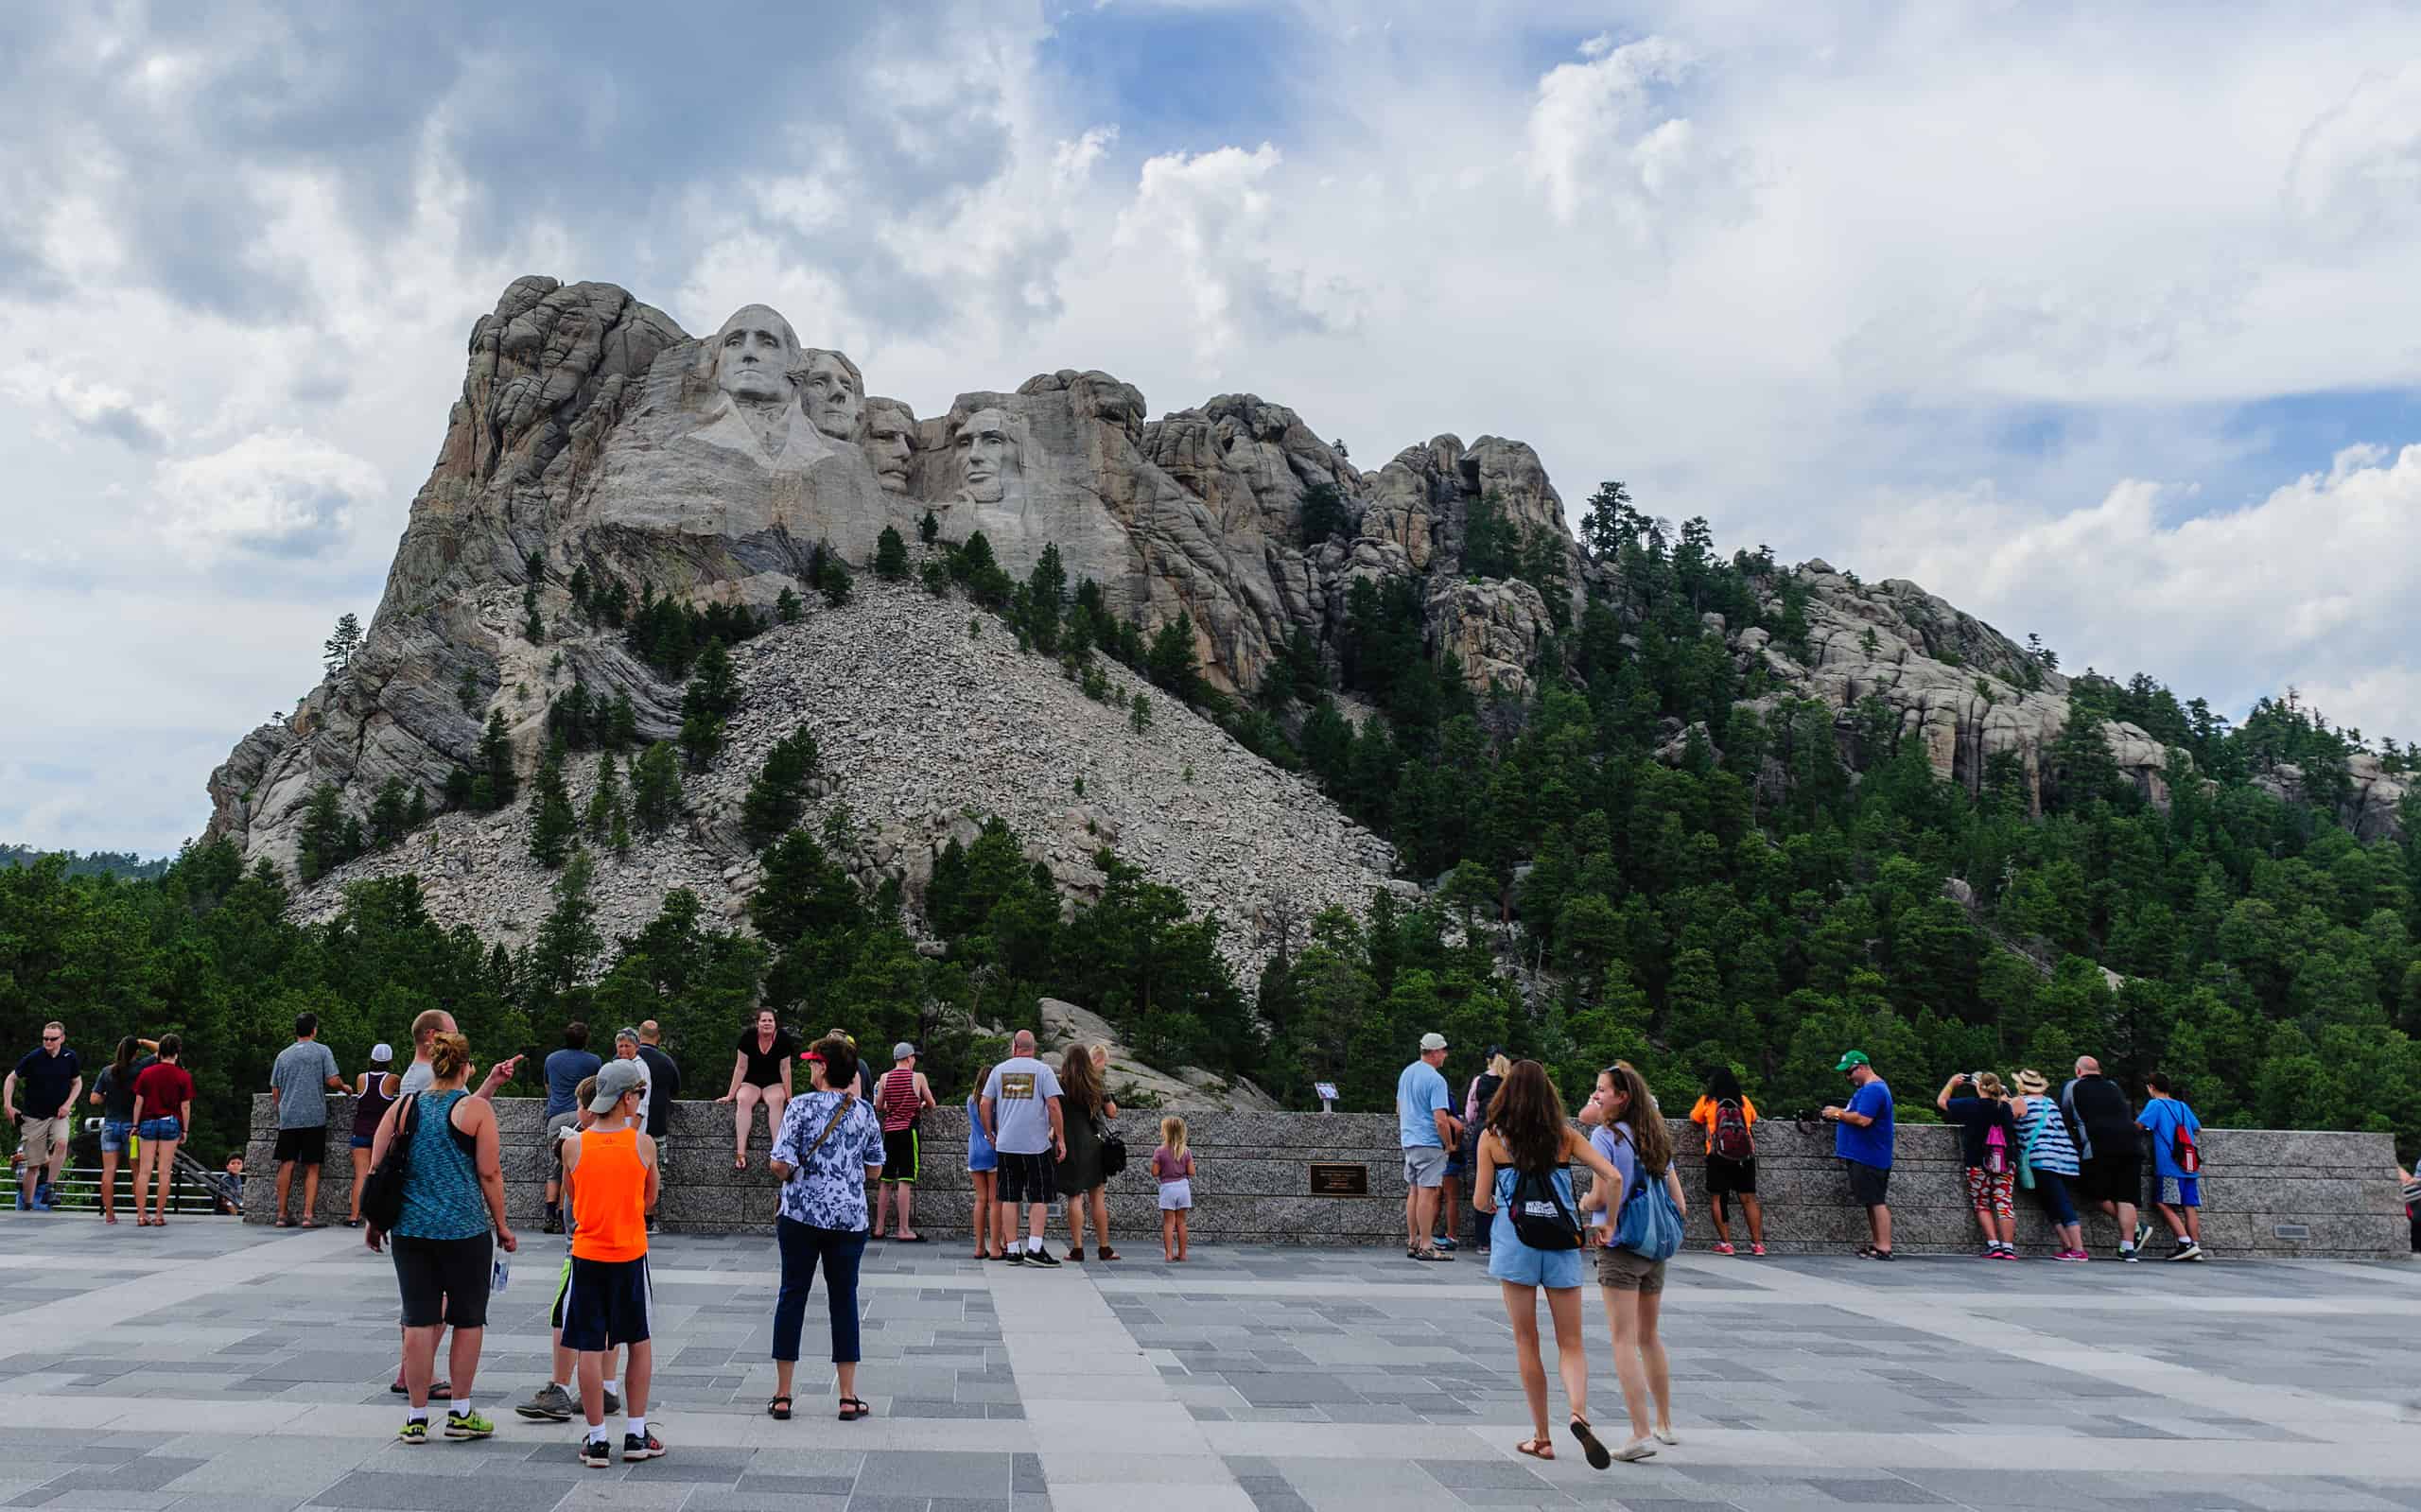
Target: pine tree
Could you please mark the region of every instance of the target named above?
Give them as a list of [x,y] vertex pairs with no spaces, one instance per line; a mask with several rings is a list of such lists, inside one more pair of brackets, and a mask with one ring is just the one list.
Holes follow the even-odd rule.
[[819,755],[812,734],[802,726],[776,743],[742,801],[742,828],[753,848],[759,850],[797,825],[805,810],[806,785],[818,768]]
[[480,743],[480,775],[488,785],[486,803],[475,806],[492,809],[512,803],[517,791],[514,749],[502,713],[499,709],[491,711],[485,733]]
[[886,525],[880,536],[874,565],[875,573],[883,580],[894,582],[904,581],[909,574],[910,565],[903,539],[895,528]]
[[525,588],[523,603],[525,614],[523,631],[524,638],[533,644],[542,644],[546,637],[545,624],[538,608],[538,591],[534,583]]
[[398,843],[409,826],[409,817],[410,798],[418,797],[416,790],[408,797],[406,785],[399,776],[390,775],[380,786],[374,797],[371,811],[370,836],[372,844],[378,849],[388,848]]
[[663,832],[678,816],[685,799],[674,748],[668,742],[656,741],[638,758],[633,781],[633,815],[641,829],[652,835]]
[[918,531],[921,543],[928,547],[932,546],[939,537],[940,524],[934,513],[929,509],[919,521]]
[[407,831],[417,830],[427,823],[429,816],[429,811],[425,792],[415,784],[411,791],[405,820]]
[[681,707],[683,721],[679,735],[680,746],[692,770],[703,770],[721,748],[728,717],[738,708],[737,685],[729,659],[720,639],[710,639],[698,658],[693,677],[686,687]]
[[627,811],[618,764],[611,753],[600,755],[593,792],[585,815],[585,830],[590,841],[606,843],[617,827],[624,824]]
[[364,634],[357,615],[347,612],[340,617],[333,633],[323,645],[323,662],[327,672],[333,674],[347,668],[353,656],[362,644]]
[[530,807],[531,815],[531,856],[540,864],[550,869],[562,866],[576,844],[579,827],[563,770],[566,750],[562,740],[551,743],[537,771]]
[[573,848],[552,888],[555,905],[541,926],[529,953],[529,984],[533,993],[549,999],[572,989],[588,974],[604,943],[595,924],[597,906],[589,895],[594,879],[594,862],[584,849]]
[[776,600],[775,613],[777,622],[786,625],[796,622],[802,611],[801,601],[792,588],[786,585],[781,591]]
[[1139,735],[1145,733],[1151,726],[1153,716],[1149,701],[1146,695],[1139,690],[1134,694],[1130,707],[1130,722],[1133,732]]
[[621,752],[639,743],[635,706],[628,693],[618,690],[611,701],[606,721],[606,732],[602,743],[609,751]]
[[345,845],[345,821],[339,791],[333,784],[322,783],[312,791],[297,838],[297,864],[299,878],[307,885],[350,858]]
[[838,608],[847,603],[852,588],[852,576],[837,552],[826,550],[816,571],[815,585],[823,594],[829,607]]
[[474,669],[466,666],[462,669],[458,680],[457,688],[458,704],[465,714],[476,714],[479,701],[479,681]]

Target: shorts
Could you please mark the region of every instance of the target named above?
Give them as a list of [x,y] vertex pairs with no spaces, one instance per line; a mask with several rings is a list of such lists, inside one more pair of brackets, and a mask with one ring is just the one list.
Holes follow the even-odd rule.
[[1030,1153],[1000,1152],[998,1156],[999,1185],[998,1201],[1014,1205],[1047,1204],[1056,1199],[1055,1162],[1050,1152]]
[[574,1257],[569,1260],[570,1276],[561,1310],[563,1347],[582,1352],[599,1352],[650,1339],[653,1309],[653,1291],[645,1255],[619,1262]]
[[[70,1120],[63,1114],[44,1119],[25,1118],[20,1121],[21,1140],[20,1149],[28,1166],[39,1166],[47,1162],[56,1152],[66,1150],[71,1133]],[[142,1133],[150,1138],[148,1121]],[[164,1138],[176,1138],[174,1132]],[[171,1119],[164,1121],[173,1124],[175,1121]]]
[[1448,1153],[1440,1146],[1409,1146],[1402,1149],[1404,1176],[1407,1186],[1419,1189],[1436,1189],[1441,1185],[1447,1171]]
[[886,1183],[914,1184],[919,1173],[919,1141],[917,1129],[912,1127],[897,1130],[887,1130],[883,1132],[884,1162],[880,1180]]
[[2199,1176],[2163,1176],[2159,1177],[2159,1202],[2162,1206],[2197,1208],[2201,1206],[2199,1191]]
[[997,1152],[987,1147],[980,1151],[970,1148],[967,1159],[967,1170],[971,1173],[988,1173],[998,1171],[999,1157]]
[[1596,1250],[1598,1283],[1603,1288],[1618,1291],[1634,1291],[1644,1295],[1660,1295],[1664,1288],[1667,1261],[1648,1260],[1634,1251],[1609,1247]]
[[1509,1214],[1501,1204],[1491,1222],[1491,1242],[1487,1272],[1490,1278],[1514,1284],[1542,1287],[1551,1290],[1577,1289],[1586,1278],[1587,1258],[1583,1249],[1541,1250],[1523,1243],[1517,1236]]
[[279,1162],[294,1161],[306,1166],[322,1165],[324,1161],[327,1131],[325,1125],[305,1127],[280,1128],[276,1138],[274,1159]]
[[1753,1156],[1745,1160],[1735,1161],[1710,1154],[1705,1158],[1705,1187],[1710,1199],[1729,1195],[1754,1195],[1756,1191],[1756,1163]]
[[1193,1205],[1190,1179],[1180,1179],[1160,1182],[1158,1186],[1158,1208],[1163,1211],[1179,1211],[1190,1210]]
[[174,1141],[183,1138],[183,1126],[179,1119],[173,1116],[142,1120],[135,1132],[140,1138],[148,1140]]
[[1877,1167],[1853,1160],[1844,1161],[1853,1198],[1863,1208],[1887,1206],[1890,1171],[1889,1167]]
[[104,1153],[124,1153],[134,1129],[133,1121],[104,1119],[101,1127],[99,1148]]
[[374,1147],[374,1137],[357,1135],[349,1136],[349,1148],[355,1150],[369,1150]]
[[469,1238],[440,1240],[399,1235],[388,1236],[402,1301],[402,1325],[409,1329],[450,1324],[457,1329],[484,1328],[492,1278],[494,1236],[482,1233]]
[[571,1261],[567,1255],[560,1272],[549,1316],[550,1329],[560,1330],[563,1325],[563,1312],[571,1278]]
[[1461,1179],[1466,1173],[1467,1169],[1465,1152],[1459,1144],[1450,1154],[1443,1172],[1443,1178],[1448,1179]]
[[1971,1205],[1979,1215],[1989,1214],[2003,1220],[2012,1220],[2014,1215],[2014,1171],[1992,1174],[1977,1167],[1968,1167],[1965,1172],[1967,1190]]
[[2105,1201],[2131,1204],[2136,1201],[2136,1188],[2140,1160],[2133,1151],[2124,1155],[2097,1155],[2083,1161],[2077,1190],[2083,1200],[2095,1203]]

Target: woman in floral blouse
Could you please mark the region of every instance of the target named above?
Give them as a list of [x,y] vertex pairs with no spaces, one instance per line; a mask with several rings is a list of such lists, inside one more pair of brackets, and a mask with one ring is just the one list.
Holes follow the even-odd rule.
[[855,1395],[856,1366],[861,1355],[857,1281],[869,1225],[864,1187],[879,1178],[884,1159],[880,1120],[869,1105],[856,1096],[859,1053],[845,1038],[826,1037],[805,1054],[813,1090],[789,1103],[770,1154],[772,1171],[781,1182],[776,1230],[781,1266],[773,1350],[778,1383],[768,1413],[778,1420],[790,1418],[803,1313],[819,1262],[825,1270],[841,1422],[867,1416],[868,1405]]

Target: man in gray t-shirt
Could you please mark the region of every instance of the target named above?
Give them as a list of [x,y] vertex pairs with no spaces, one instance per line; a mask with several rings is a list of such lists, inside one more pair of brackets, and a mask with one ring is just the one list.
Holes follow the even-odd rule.
[[1061,1085],[1053,1069],[1036,1056],[1036,1042],[1032,1032],[1019,1030],[1012,1040],[1012,1057],[996,1066],[987,1076],[980,1100],[979,1115],[997,1153],[1001,1233],[1015,1236],[1019,1206],[1030,1209],[1030,1238],[1022,1249],[1011,1243],[1007,1259],[1012,1263],[1059,1264],[1043,1245],[1048,1206],[1055,1193],[1055,1158],[1065,1158]]
[[296,1041],[278,1055],[272,1067],[270,1093],[277,1121],[277,1225],[293,1226],[287,1215],[287,1201],[296,1164],[305,1169],[302,1225],[318,1227],[317,1208],[321,1173],[325,1152],[328,1113],[327,1091],[344,1087],[333,1052],[317,1039],[317,1016],[306,1012],[296,1017]]

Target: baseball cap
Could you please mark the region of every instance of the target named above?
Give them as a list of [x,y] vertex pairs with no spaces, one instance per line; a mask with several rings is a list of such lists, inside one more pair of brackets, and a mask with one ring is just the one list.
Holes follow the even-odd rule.
[[903,1041],[895,1044],[892,1049],[892,1057],[896,1061],[915,1056],[919,1052],[913,1044]]
[[590,1112],[601,1115],[611,1112],[624,1095],[643,1090],[647,1079],[636,1061],[617,1060],[605,1063],[597,1075],[597,1086],[589,1105]]
[[1420,1048],[1423,1053],[1447,1049],[1448,1043],[1442,1034],[1436,1032],[1430,1032],[1423,1034],[1420,1042]]
[[1845,1052],[1838,1061],[1835,1069],[1837,1072],[1845,1072],[1855,1066],[1871,1065],[1869,1056],[1861,1051],[1852,1050]]
[[374,1063],[384,1064],[392,1062],[393,1054],[392,1046],[384,1042],[380,1042],[373,1047],[369,1058]]

